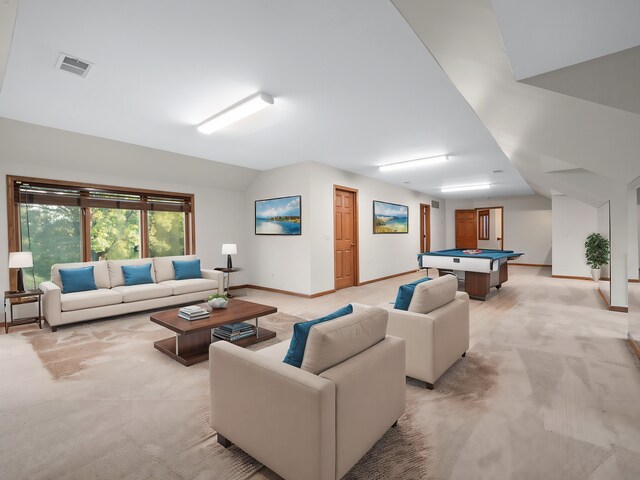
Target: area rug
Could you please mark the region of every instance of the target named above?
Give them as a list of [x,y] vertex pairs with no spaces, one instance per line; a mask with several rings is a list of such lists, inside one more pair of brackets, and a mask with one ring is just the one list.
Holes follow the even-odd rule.
[[[2,339],[16,342],[27,341],[33,352],[14,365],[29,369],[30,383],[21,382],[19,370],[11,380],[4,376],[0,398],[3,441],[12,447],[0,450],[1,477],[9,479],[223,479],[239,480],[247,478],[262,466],[235,446],[226,450],[219,445],[209,420],[209,383],[207,362],[185,368],[153,348],[153,342],[171,335],[169,331],[151,322],[147,313],[60,328],[55,334],[47,330],[31,330]],[[281,312],[261,319],[260,324],[277,332],[276,338],[251,347],[258,350],[289,337],[296,319]],[[26,392],[29,400],[18,405],[12,403],[12,397],[24,397]],[[20,390],[18,395],[12,395],[12,389]]]
[[[522,303],[513,308],[436,383],[435,391],[426,390],[422,383],[408,379],[406,413],[346,475],[346,479],[611,479],[640,479],[640,368],[624,342],[625,326],[615,319],[603,323],[601,312],[590,308],[556,306],[554,316],[548,315],[543,304]],[[209,382],[206,362],[186,368],[153,349],[152,341],[167,337],[168,331],[150,322],[147,315],[134,315],[114,320],[92,322],[60,329],[57,333],[35,330],[3,338],[3,345],[17,354],[15,366],[1,370],[4,378],[0,399],[0,420],[8,447],[0,451],[3,479],[212,479],[279,478],[235,446],[225,450],[218,444],[209,422]],[[261,324],[277,332],[277,338],[251,347],[257,349],[289,338],[296,317],[280,313],[261,319]]]

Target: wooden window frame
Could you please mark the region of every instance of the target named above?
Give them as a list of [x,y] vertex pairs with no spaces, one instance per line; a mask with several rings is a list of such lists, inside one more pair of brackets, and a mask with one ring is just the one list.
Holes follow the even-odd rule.
[[[91,257],[90,242],[91,208],[128,208],[140,211],[140,226],[141,258],[147,258],[149,253],[148,216],[148,211],[182,211],[185,215],[185,227],[184,250],[186,255],[195,254],[196,250],[195,235],[195,195],[190,193],[169,192],[165,191],[65,181],[10,175],[6,175],[8,226],[8,242],[9,252],[15,252],[20,251],[20,201],[16,196],[20,185],[24,183],[57,188],[67,188],[80,191],[79,197],[58,204],[74,204],[81,208],[81,227],[82,261],[90,261]],[[93,199],[89,196],[91,192],[99,192],[111,194],[128,194],[140,196],[140,201],[123,201],[103,199]],[[184,207],[155,207],[148,197],[181,200]],[[10,287],[13,291],[17,285],[17,274],[16,270],[10,270]]]
[[[490,209],[484,209],[482,210],[478,210],[478,240],[491,240],[490,229]],[[483,224],[486,222],[486,232]]]

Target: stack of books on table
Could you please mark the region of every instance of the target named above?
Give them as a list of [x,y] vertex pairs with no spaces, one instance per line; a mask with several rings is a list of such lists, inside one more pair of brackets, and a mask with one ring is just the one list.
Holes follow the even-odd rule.
[[195,320],[201,319],[209,317],[209,312],[205,309],[199,306],[189,306],[180,308],[178,315],[182,318],[190,321]]
[[255,335],[255,328],[253,325],[243,322],[228,324],[213,329],[213,335],[216,337],[230,342],[234,342],[247,337]]

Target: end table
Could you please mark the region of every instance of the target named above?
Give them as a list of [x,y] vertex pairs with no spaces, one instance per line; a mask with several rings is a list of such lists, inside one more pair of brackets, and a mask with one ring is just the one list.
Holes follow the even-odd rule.
[[226,295],[229,299],[230,298],[234,297],[229,293],[230,281],[230,273],[239,271],[241,269],[237,268],[216,267],[215,270],[223,272],[225,275],[226,281],[226,283],[223,279],[223,290],[225,291]]
[[[4,291],[4,309],[5,333],[7,333],[10,326],[22,325],[32,323],[37,323],[40,329],[42,329],[42,298],[43,292],[39,289],[33,289],[20,292],[12,291]],[[14,319],[14,306],[34,303],[38,302],[38,315],[36,316]],[[9,302],[11,322],[7,322],[7,302]]]

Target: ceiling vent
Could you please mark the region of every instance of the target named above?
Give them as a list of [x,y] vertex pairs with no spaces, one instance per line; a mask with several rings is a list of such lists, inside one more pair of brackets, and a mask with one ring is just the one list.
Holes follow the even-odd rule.
[[433,200],[432,200],[431,204],[432,208],[437,209],[439,209],[439,205],[440,205],[439,201]]
[[84,60],[62,53],[57,61],[56,68],[79,76],[84,77],[83,78],[87,76],[93,64]]

